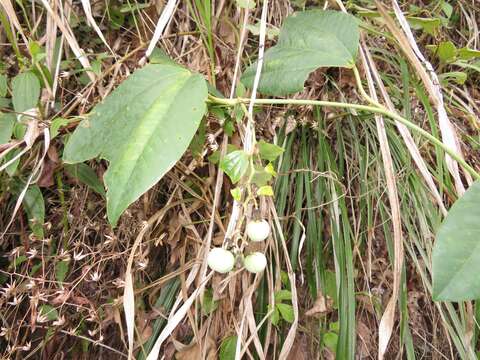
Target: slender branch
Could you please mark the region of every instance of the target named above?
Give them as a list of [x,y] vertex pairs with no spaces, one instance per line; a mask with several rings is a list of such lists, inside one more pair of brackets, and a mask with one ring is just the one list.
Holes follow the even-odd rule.
[[[353,109],[368,112],[381,114],[393,120],[398,121],[427,139],[427,140],[441,148],[456,161],[477,180],[480,180],[480,174],[459,155],[453,150],[431,134],[420,127],[399,115],[389,110],[372,99],[373,105],[366,105],[350,103],[325,101],[319,100],[289,99],[256,99],[254,105],[306,105]],[[232,106],[239,104],[246,104],[250,102],[250,99],[244,98],[227,99],[219,98],[209,95],[209,102],[221,105]],[[362,91],[362,86],[359,91]]]

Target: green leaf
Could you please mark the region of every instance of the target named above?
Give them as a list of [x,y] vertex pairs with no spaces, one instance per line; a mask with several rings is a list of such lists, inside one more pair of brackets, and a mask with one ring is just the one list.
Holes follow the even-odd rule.
[[453,64],[465,69],[472,70],[480,73],[480,60],[476,61],[478,62],[470,63],[468,63],[464,61],[457,61]]
[[190,143],[206,110],[207,86],[203,77],[178,66],[163,64],[150,64],[137,71],[126,80],[100,104],[95,107],[90,118],[83,121],[76,129],[67,144],[64,153],[64,162],[69,163],[78,163],[97,157],[108,160],[110,164],[104,178],[107,190],[107,212],[110,223],[115,226],[121,214],[128,206],[159,181],[175,164],[181,157]]
[[441,5],[442,10],[448,19],[452,16],[453,12],[453,8],[452,5],[451,5],[445,1],[443,1]]
[[274,192],[272,187],[269,185],[264,185],[266,186],[261,186],[257,191],[257,195],[262,196],[274,196]]
[[275,302],[281,302],[284,300],[291,300],[292,298],[292,296],[291,291],[283,289],[276,292],[274,296]]
[[0,144],[4,144],[10,141],[14,125],[15,125],[15,115],[12,114],[0,113]]
[[234,184],[238,182],[245,174],[248,168],[249,164],[249,155],[245,151],[241,150],[236,150],[226,155],[220,162],[220,167],[229,177]]
[[237,187],[231,190],[230,191],[232,196],[234,200],[239,201],[241,200],[241,192],[240,188]]
[[213,290],[211,289],[206,289],[204,292],[203,298],[202,309],[204,314],[207,315],[211,314],[212,312],[216,310],[218,306],[218,302],[213,300]]
[[43,196],[40,189],[37,185],[30,185],[25,193],[22,203],[28,217],[30,227],[35,236],[39,238],[44,238],[43,225],[45,219],[45,205]]
[[201,157],[202,155],[202,151],[205,144],[206,136],[206,132],[205,119],[203,119],[200,124],[197,131],[192,140],[189,146],[189,149],[195,157]]
[[230,336],[223,339],[221,344],[220,347],[219,356],[219,360],[234,360],[236,352],[237,336]]
[[430,35],[435,36],[437,33],[441,25],[441,20],[437,18],[431,18],[411,17],[407,17],[407,19],[411,27],[416,30],[421,30]]
[[15,112],[24,112],[33,108],[36,108],[40,94],[41,89],[39,79],[33,74],[35,73],[28,71],[30,72],[25,72],[18,75],[12,80],[12,101]]
[[438,76],[439,80],[442,85],[446,85],[450,82],[453,81],[456,83],[461,85],[464,84],[467,79],[467,75],[465,72],[455,71],[453,72],[449,72],[441,74]]
[[267,173],[273,177],[277,176],[277,174],[274,168],[272,163],[270,163],[266,165],[264,169],[266,173]]
[[337,289],[336,280],[336,276],[335,272],[328,270],[325,273],[325,294],[333,300],[333,306],[335,309],[338,308]]
[[[269,41],[274,39],[278,36],[280,32],[278,28],[270,26],[267,23],[266,32],[266,37]],[[247,24],[246,27],[253,35],[258,36],[260,33],[260,29],[261,25],[260,21],[255,24]],[[237,96],[240,97],[242,96]]]
[[20,255],[14,259],[13,264],[10,265],[11,268],[14,269],[29,259],[24,255]]
[[85,184],[91,189],[105,198],[105,191],[103,185],[92,168],[86,164],[82,163],[77,164],[65,164],[64,168],[67,174]]
[[[18,157],[18,158],[5,168],[5,170],[10,177],[13,177],[17,171],[20,161],[22,157]],[[19,154],[21,153],[21,149],[16,149],[6,154],[4,158],[5,162],[8,162],[14,158]]]
[[476,181],[454,204],[437,232],[433,253],[433,298],[437,301],[458,301],[471,300],[480,298],[480,279],[478,275],[480,271],[480,243],[479,239],[480,229],[480,181]]
[[336,322],[330,322],[329,325],[329,329],[330,331],[338,333],[340,330],[340,325],[339,321],[334,321]]
[[[354,65],[357,54],[359,39],[358,21],[352,15],[335,11],[310,10],[293,14],[287,18],[280,32],[278,43],[266,51],[258,91],[265,94],[278,95],[290,94],[301,91],[307,78],[310,73],[320,67],[343,67],[350,68]],[[248,88],[252,87],[257,66],[256,63],[247,68],[241,80]]]
[[294,319],[294,314],[292,305],[281,303],[277,303],[275,306],[279,311],[281,315],[282,318],[286,321],[290,323],[293,323]]
[[[271,320],[272,324],[276,326],[279,323],[280,319],[280,313],[277,307],[275,306],[274,305],[273,311],[271,315]],[[267,309],[269,313],[270,312],[272,308],[271,305],[268,305]]]
[[63,283],[65,279],[69,269],[69,265],[70,261],[66,260],[62,260],[64,261],[60,261],[55,264],[55,272],[56,280],[59,282]]
[[39,310],[40,315],[46,317],[48,321],[53,321],[58,319],[58,312],[53,306],[46,304],[44,304],[40,306]]
[[65,119],[65,118],[58,117],[51,121],[50,128],[51,139],[55,138],[58,134],[60,129],[61,128],[67,125],[74,120]]
[[[216,164],[220,161],[220,150],[215,150],[208,158],[208,159],[211,163]],[[227,149],[226,153],[228,154],[236,150],[238,150],[240,149],[236,146],[232,144],[227,144]]]
[[464,47],[458,50],[458,57],[462,60],[470,60],[476,58],[480,58],[480,51]]
[[334,332],[329,332],[325,334],[324,333],[323,340],[324,345],[332,351],[335,352],[337,347],[338,339],[338,334]]
[[246,9],[254,9],[256,6],[256,1],[254,0],[235,0],[236,4],[241,8]]
[[156,64],[177,65],[174,60],[172,60],[170,56],[166,53],[164,49],[156,47],[153,51],[149,58],[150,62]]
[[273,177],[271,173],[261,166],[259,165],[255,165],[254,168],[254,173],[252,177],[252,183],[253,183],[259,187],[262,187],[267,185],[268,183],[272,178]]
[[284,151],[284,149],[274,144],[269,143],[264,141],[265,140],[260,140],[257,144],[260,156],[262,159],[267,160],[271,162],[275,161],[279,155],[280,156]]
[[456,56],[457,50],[453,42],[449,41],[444,41],[446,42],[442,42],[438,45],[437,52],[437,56],[439,57],[440,61],[446,63],[454,60]]
[[5,97],[7,94],[8,87],[7,86],[7,79],[6,75],[0,74],[0,97]]

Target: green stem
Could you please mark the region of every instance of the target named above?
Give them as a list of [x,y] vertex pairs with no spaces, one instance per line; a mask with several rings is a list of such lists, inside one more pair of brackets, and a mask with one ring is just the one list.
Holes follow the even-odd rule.
[[[288,99],[255,99],[255,105],[303,105],[320,106],[340,108],[347,108],[381,114],[389,118],[399,122],[416,132],[441,148],[464,168],[471,176],[477,180],[480,180],[480,174],[472,167],[459,155],[453,150],[447,146],[441,141],[420,127],[399,115],[390,111],[381,105],[371,99],[374,105],[365,105],[349,103],[324,101],[318,100]],[[251,99],[245,98],[227,99],[219,98],[209,95],[209,101],[220,105],[233,106],[239,104],[249,103]]]

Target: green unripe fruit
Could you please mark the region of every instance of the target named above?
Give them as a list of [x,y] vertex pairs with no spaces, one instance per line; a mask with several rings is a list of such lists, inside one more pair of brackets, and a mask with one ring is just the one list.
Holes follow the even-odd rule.
[[259,242],[264,240],[267,239],[270,233],[270,227],[269,223],[265,220],[255,220],[249,222],[246,227],[246,233],[250,240],[255,242]]
[[267,264],[267,260],[264,254],[260,252],[255,252],[245,257],[244,261],[244,265],[247,270],[252,273],[259,273],[265,270]]
[[232,270],[234,266],[235,260],[233,254],[229,251],[222,248],[214,248],[210,250],[210,251],[207,257],[207,263],[210,268],[215,271],[219,273],[226,273]]

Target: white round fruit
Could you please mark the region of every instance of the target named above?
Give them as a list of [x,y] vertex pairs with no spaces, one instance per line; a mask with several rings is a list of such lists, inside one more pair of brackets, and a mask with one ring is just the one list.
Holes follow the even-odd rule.
[[267,262],[267,260],[264,254],[260,252],[255,252],[245,257],[244,261],[244,265],[245,267],[249,272],[256,273],[262,272],[266,268]]
[[264,240],[269,236],[270,232],[270,227],[269,223],[265,220],[254,220],[256,221],[251,221],[247,224],[246,229],[246,233],[250,240],[255,242],[259,242]]
[[229,251],[222,248],[214,248],[210,250],[210,251],[207,257],[207,263],[210,268],[215,271],[221,273],[226,273],[232,270],[234,266],[235,260],[233,254]]

